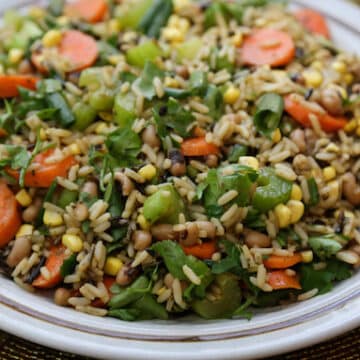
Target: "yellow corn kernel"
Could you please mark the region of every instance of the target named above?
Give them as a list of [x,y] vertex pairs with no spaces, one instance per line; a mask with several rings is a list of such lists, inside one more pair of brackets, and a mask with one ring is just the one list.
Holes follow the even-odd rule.
[[360,136],[360,128],[359,126],[356,130],[356,134],[359,138]]
[[224,102],[231,105],[235,104],[238,99],[240,95],[240,90],[236,88],[233,87],[229,87],[226,91],[223,96]]
[[164,38],[169,41],[172,42],[182,42],[184,39],[184,35],[179,29],[171,27],[167,27],[165,28],[164,28],[162,33]]
[[313,261],[313,252],[310,250],[306,251],[301,252],[302,261],[305,263],[309,263]]
[[305,209],[304,205],[301,201],[295,200],[290,200],[287,204],[286,206],[290,209],[291,213],[290,223],[293,224],[297,223],[300,220],[304,213],[304,209]]
[[336,61],[334,62],[333,62],[331,66],[333,70],[334,70],[339,73],[346,73],[347,69],[347,68],[346,64],[342,61]]
[[46,210],[45,211],[43,217],[43,221],[45,225],[50,226],[59,226],[63,224],[63,220],[62,215],[54,211]]
[[61,16],[59,17],[58,17],[56,21],[58,25],[63,26],[65,26],[69,24],[69,18],[65,16]]
[[176,12],[187,6],[190,2],[190,0],[174,0],[174,8]]
[[29,194],[25,189],[21,189],[16,195],[16,199],[21,206],[26,207],[30,205],[32,201],[32,197]]
[[311,67],[317,70],[323,70],[323,66],[324,67],[322,62],[317,60],[318,61],[315,61],[311,63]]
[[61,31],[57,30],[50,30],[43,36],[42,41],[42,43],[44,47],[54,47],[58,45],[61,41],[62,37],[62,35]]
[[119,259],[115,257],[108,257],[106,260],[105,264],[104,269],[105,274],[112,276],[116,276],[123,265],[123,262]]
[[117,19],[111,19],[108,23],[108,29],[111,34],[118,33],[120,30],[121,32],[121,24],[119,20]]
[[144,178],[145,180],[149,181],[153,179],[156,175],[156,169],[153,165],[149,164],[141,168],[138,172],[138,174]]
[[259,162],[256,157],[250,156],[240,156],[239,159],[239,164],[251,167],[252,168],[255,170],[258,170],[259,168]]
[[111,55],[108,57],[108,61],[109,61],[111,65],[116,65],[124,58],[123,55]]
[[315,88],[319,87],[322,83],[323,79],[322,73],[316,70],[308,70],[304,72],[303,75],[305,82],[308,87]]
[[323,169],[323,176],[325,181],[329,181],[335,178],[336,176],[336,169],[332,166],[328,166]]
[[231,39],[232,44],[236,47],[241,47],[241,46],[243,42],[243,37],[242,33],[237,33],[239,34],[235,34]]
[[43,8],[35,6],[34,6],[29,9],[29,16],[33,18],[40,19],[44,17],[45,16],[45,12]]
[[352,120],[346,124],[344,128],[345,132],[350,133],[354,131],[357,127],[358,123],[357,125],[357,121],[358,120],[354,119]]
[[291,213],[292,215],[290,208],[283,204],[280,204],[276,206],[274,210],[277,221],[280,228],[284,228],[290,225],[291,221]]
[[42,128],[41,128],[39,132],[40,139],[43,141],[47,139],[46,131]]
[[16,234],[16,238],[24,236],[27,236],[32,235],[34,229],[33,225],[29,224],[23,224],[19,229]]
[[290,195],[291,200],[298,200],[298,201],[302,200],[302,195],[303,197],[302,191],[300,186],[296,184],[293,184],[291,192],[291,197]]
[[272,137],[272,141],[275,143],[281,142],[280,141],[282,137],[282,136],[281,132],[279,128],[278,128],[273,132]]
[[81,152],[81,150],[78,144],[74,143],[68,146],[69,150],[69,152],[73,155],[79,155]]
[[179,86],[179,84],[177,80],[173,78],[169,77],[165,77],[164,83],[165,87],[176,88],[180,87]]
[[9,62],[12,64],[17,64],[23,59],[24,55],[24,51],[21,49],[16,48],[12,48],[9,52],[8,57]]
[[81,238],[79,236],[70,234],[64,234],[62,237],[62,244],[74,253],[76,253],[80,252],[83,248],[83,242]]
[[139,214],[137,218],[137,222],[141,228],[141,229],[146,230],[148,230],[150,228],[150,224],[146,219],[143,214]]
[[354,80],[354,76],[350,73],[348,73],[344,75],[344,82],[347,84],[345,85],[349,85],[352,84]]
[[108,129],[108,127],[106,123],[102,122],[101,122],[96,126],[95,130],[96,134],[100,135],[106,133],[106,132]]

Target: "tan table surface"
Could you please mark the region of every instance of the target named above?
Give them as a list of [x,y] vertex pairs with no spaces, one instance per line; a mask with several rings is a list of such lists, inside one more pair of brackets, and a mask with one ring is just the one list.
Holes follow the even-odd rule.
[[[272,358],[267,360],[360,360],[360,328],[355,330],[344,335],[326,342],[301,350],[284,355]],[[61,352],[37,345],[0,331],[0,360],[46,360],[89,360],[91,359]]]

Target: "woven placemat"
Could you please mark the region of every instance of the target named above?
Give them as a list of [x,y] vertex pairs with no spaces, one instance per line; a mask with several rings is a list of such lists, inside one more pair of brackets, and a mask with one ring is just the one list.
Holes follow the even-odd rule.
[[[284,355],[272,358],[267,360],[360,360],[360,328],[355,330],[330,341],[301,350]],[[90,359],[54,350],[35,344],[29,342],[19,338],[0,331],[0,360],[73,360],[90,360]]]

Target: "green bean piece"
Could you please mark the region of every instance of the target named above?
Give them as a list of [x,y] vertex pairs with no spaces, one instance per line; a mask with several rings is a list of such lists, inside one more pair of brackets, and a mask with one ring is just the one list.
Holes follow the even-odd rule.
[[78,198],[79,193],[77,191],[73,191],[66,189],[64,189],[61,193],[57,201],[58,206],[62,208],[64,208],[70,204],[76,201]]
[[59,113],[59,120],[61,126],[65,128],[67,128],[71,126],[75,121],[75,117],[68,104],[64,96],[59,92],[53,92],[55,93],[50,93],[46,95],[46,97],[49,107],[58,109]]
[[149,281],[146,276],[141,276],[133,282],[129,287],[122,289],[124,290],[110,299],[109,306],[110,308],[114,309],[123,307],[137,300],[143,296],[147,289],[149,285]]
[[311,206],[315,206],[319,203],[320,199],[320,197],[317,184],[314,178],[313,177],[307,180],[307,181],[310,197],[308,205]]
[[84,130],[95,120],[97,113],[90,105],[80,102],[79,102],[75,104],[73,108],[73,112],[75,117],[75,122],[73,126],[74,131],[75,130],[82,131]]
[[214,283],[221,291],[221,295],[213,301],[207,298],[200,300],[195,300],[192,305],[193,310],[202,317],[207,319],[226,318],[231,317],[234,312],[240,305],[242,296],[240,288],[238,284],[238,279],[235,275],[228,273],[224,273],[216,276]]
[[105,88],[101,88],[97,90],[96,91],[89,94],[89,103],[91,107],[97,111],[108,111],[112,110],[114,102],[114,96],[111,90]]

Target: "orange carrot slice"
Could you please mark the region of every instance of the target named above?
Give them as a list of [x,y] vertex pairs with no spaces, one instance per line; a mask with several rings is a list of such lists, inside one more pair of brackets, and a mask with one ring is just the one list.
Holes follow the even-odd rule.
[[321,35],[329,39],[330,37],[330,32],[325,18],[318,12],[311,9],[305,8],[299,10],[294,13],[294,15],[299,22],[308,30],[313,33]]
[[18,204],[15,197],[13,193],[9,188],[4,182],[0,182],[0,248],[6,246],[14,237],[21,225],[21,217],[20,213],[18,209]]
[[[62,39],[57,48],[59,57],[61,58],[69,64],[69,66],[66,70],[70,72],[82,70],[94,64],[97,58],[99,53],[97,44],[94,38],[77,30],[68,30],[63,33]],[[31,59],[36,68],[42,73],[49,72],[43,60],[42,51],[32,53]]]
[[285,65],[291,62],[295,55],[295,46],[293,41],[289,34],[278,30],[265,28],[256,31],[245,39],[241,51],[242,60],[245,64],[252,65],[268,65],[276,67]]
[[[46,151],[37,155],[34,159],[33,163],[34,169],[30,171],[25,174],[25,186],[32,187],[45,188],[50,186],[56,177],[66,177],[69,169],[77,163],[73,156],[69,156],[55,163],[47,163],[45,159],[49,158],[54,152],[53,148]],[[7,169],[8,174],[18,180],[19,178],[19,171],[10,169]]]
[[205,137],[199,137],[195,138],[185,139],[181,145],[181,150],[184,156],[204,156],[212,154],[218,154],[219,152],[219,148],[215,145],[211,143],[206,142]]
[[212,255],[217,251],[216,242],[217,241],[213,240],[215,241],[205,242],[201,244],[192,246],[182,246],[183,249],[186,255],[192,255],[200,259],[211,259]]
[[32,90],[36,90],[36,84],[39,79],[33,76],[27,75],[0,75],[0,98],[5,98],[14,97],[19,95],[18,87],[23,87]]
[[286,274],[285,270],[279,270],[277,271],[269,272],[267,277],[267,281],[271,287],[275,290],[286,289],[301,289],[301,286],[296,276],[290,276]]
[[289,114],[299,123],[305,127],[311,127],[310,115],[312,114],[317,116],[322,129],[327,132],[335,132],[344,128],[347,123],[346,119],[342,117],[333,117],[326,113],[326,114],[319,113],[305,106],[301,103],[297,101],[291,95],[285,96],[285,111]]
[[64,261],[67,257],[65,254],[65,247],[61,246],[55,246],[50,249],[49,257],[48,255],[45,265],[51,276],[47,279],[40,274],[33,282],[32,285],[37,288],[46,289],[52,288],[59,284],[62,280],[61,272],[60,271]]
[[73,2],[66,5],[64,12],[66,16],[72,17],[79,18],[92,23],[95,23],[103,20],[108,10],[108,6],[105,0],[77,0]]
[[302,258],[300,254],[295,254],[291,256],[282,256],[272,255],[268,258],[263,261],[264,266],[269,269],[285,269],[295,265],[301,262]]

